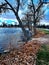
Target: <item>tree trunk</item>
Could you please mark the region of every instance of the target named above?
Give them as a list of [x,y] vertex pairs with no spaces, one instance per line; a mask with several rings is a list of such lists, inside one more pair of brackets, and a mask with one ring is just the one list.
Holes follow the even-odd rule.
[[34,35],[38,34],[37,33],[36,28],[36,22],[34,20],[34,26],[33,27],[34,31]]
[[25,41],[27,42],[27,36],[26,31],[18,15],[16,17],[17,21],[18,19],[19,25],[22,29],[24,34]]
[[29,31],[30,29],[29,20],[27,24]]

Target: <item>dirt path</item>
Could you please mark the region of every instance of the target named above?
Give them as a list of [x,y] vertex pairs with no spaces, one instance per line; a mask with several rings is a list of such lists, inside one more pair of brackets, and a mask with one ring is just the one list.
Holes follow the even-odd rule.
[[49,35],[48,34],[43,37],[45,38],[49,38]]
[[42,43],[43,44],[48,44],[49,42],[49,35],[45,35],[45,36],[37,38],[32,38],[32,41],[36,40]]

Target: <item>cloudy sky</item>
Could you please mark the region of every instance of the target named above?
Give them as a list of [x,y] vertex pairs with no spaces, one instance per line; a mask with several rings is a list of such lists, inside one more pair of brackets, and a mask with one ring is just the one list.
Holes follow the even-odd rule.
[[[2,19],[5,20],[5,19],[8,19],[9,20],[9,19],[14,19],[16,21],[14,13],[11,11],[6,13],[4,13],[2,15],[0,15],[0,20],[2,20]],[[44,20],[44,24],[49,23],[49,7],[48,8],[46,4],[44,9],[46,10],[44,15],[45,16],[43,20],[41,20],[41,23],[43,23]],[[19,17],[22,18],[22,14],[23,12],[27,11],[27,4],[25,4],[24,9],[21,9],[19,10]],[[16,2],[14,2],[14,0],[8,0],[14,6],[14,3],[16,5]],[[35,5],[37,3],[37,0],[34,0]],[[0,3],[5,1],[4,0],[0,0]],[[26,1],[26,0],[24,0],[27,3],[27,1],[30,2],[30,0],[28,0]],[[49,0],[46,0],[46,1],[49,1]],[[44,0],[45,1],[45,0]],[[1,21],[0,21],[1,22]],[[9,21],[8,21],[9,22]],[[11,22],[10,23],[11,23]]]

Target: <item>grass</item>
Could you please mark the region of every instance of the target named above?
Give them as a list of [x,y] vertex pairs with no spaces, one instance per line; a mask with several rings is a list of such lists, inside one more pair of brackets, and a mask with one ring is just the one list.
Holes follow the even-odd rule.
[[47,44],[48,45],[44,44],[41,46],[41,48],[37,54],[37,64],[35,65],[49,65],[49,45]]
[[45,34],[49,34],[49,31],[47,30],[42,30]]
[[47,30],[42,28],[38,29],[46,34],[49,34],[49,30]]

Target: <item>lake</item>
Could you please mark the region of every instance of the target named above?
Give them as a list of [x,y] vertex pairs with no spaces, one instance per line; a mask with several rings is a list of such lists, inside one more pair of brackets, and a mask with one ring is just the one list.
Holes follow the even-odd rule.
[[[18,42],[22,41],[22,39],[23,33],[21,28],[0,28],[0,53],[4,50],[8,48],[10,43],[11,43],[12,46],[15,47],[17,46]],[[49,29],[45,29],[45,30],[49,30]]]
[[9,44],[11,43],[13,45],[17,44],[19,40],[20,42],[22,39],[21,38],[23,35],[22,29],[20,28],[0,28],[0,53],[1,51],[1,50],[6,49],[7,49]]

